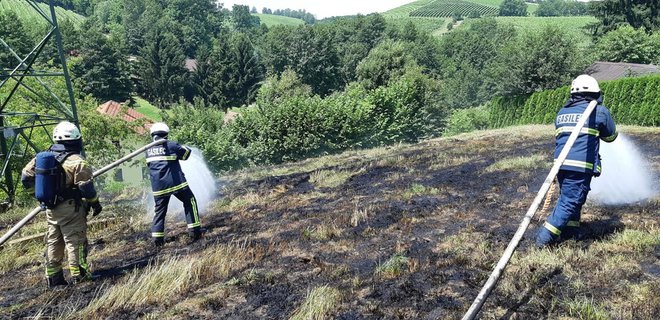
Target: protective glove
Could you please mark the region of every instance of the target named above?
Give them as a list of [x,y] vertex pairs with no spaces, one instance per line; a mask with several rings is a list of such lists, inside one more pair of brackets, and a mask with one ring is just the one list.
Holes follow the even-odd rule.
[[92,216],[95,217],[100,214],[103,208],[102,207],[99,201],[98,201],[91,203],[90,206],[92,210]]

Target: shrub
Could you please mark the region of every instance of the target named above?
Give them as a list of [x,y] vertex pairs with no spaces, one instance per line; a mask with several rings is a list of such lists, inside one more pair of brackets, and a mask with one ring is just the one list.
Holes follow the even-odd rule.
[[490,113],[488,108],[484,106],[466,109],[459,109],[454,111],[447,121],[447,125],[445,129],[445,135],[449,135],[449,136],[472,131],[486,129],[489,127],[490,119]]
[[180,122],[184,129],[179,129],[174,137],[183,143],[194,144],[204,151],[208,161],[215,170],[229,170],[256,164],[269,164],[302,159],[351,149],[385,145],[397,142],[414,142],[421,138],[436,136],[444,124],[445,110],[437,104],[437,82],[424,75],[418,68],[410,68],[405,74],[392,80],[388,85],[369,90],[357,82],[348,86],[344,92],[322,98],[305,94],[278,94],[277,103],[270,103],[265,107],[243,111],[233,122],[222,126],[221,113],[208,110],[202,106],[183,105],[172,109],[172,118]]

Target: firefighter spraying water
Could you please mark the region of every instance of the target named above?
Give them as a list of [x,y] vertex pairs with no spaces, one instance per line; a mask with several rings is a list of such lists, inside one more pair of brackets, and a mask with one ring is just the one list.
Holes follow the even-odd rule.
[[155,212],[151,229],[151,234],[155,246],[162,246],[165,242],[165,219],[170,199],[173,195],[183,203],[189,236],[193,242],[201,238],[201,223],[196,199],[182,170],[178,160],[188,160],[192,152],[191,148],[182,146],[175,142],[167,140],[170,130],[165,123],[155,123],[149,130],[154,141],[166,140],[162,145],[152,147],[146,151],[146,159],[150,172],[150,176],[155,205]]

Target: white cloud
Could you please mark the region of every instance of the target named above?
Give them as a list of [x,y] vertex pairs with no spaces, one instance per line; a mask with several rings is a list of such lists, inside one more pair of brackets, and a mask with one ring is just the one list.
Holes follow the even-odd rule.
[[272,0],[219,0],[220,3],[224,3],[224,7],[230,8],[235,4],[247,5],[251,8],[255,6],[260,13],[263,7],[272,9],[284,9],[288,8],[296,10],[304,9],[313,14],[319,19],[332,16],[352,15],[360,13],[365,14],[376,12],[383,12],[413,1],[411,0],[380,0],[374,1],[346,0],[321,1],[297,0],[280,0],[276,1]]

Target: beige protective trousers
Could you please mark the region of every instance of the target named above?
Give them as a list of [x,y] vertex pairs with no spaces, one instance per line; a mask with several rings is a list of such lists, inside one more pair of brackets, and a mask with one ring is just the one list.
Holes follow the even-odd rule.
[[46,239],[47,245],[47,266],[46,273],[49,277],[61,271],[65,252],[67,253],[69,270],[72,277],[80,276],[82,271],[82,275],[88,275],[90,274],[87,262],[87,254],[88,246],[86,234],[87,230],[87,219],[85,211],[81,206],[76,212],[75,200],[68,200],[59,204],[55,208],[45,210],[49,228]]

